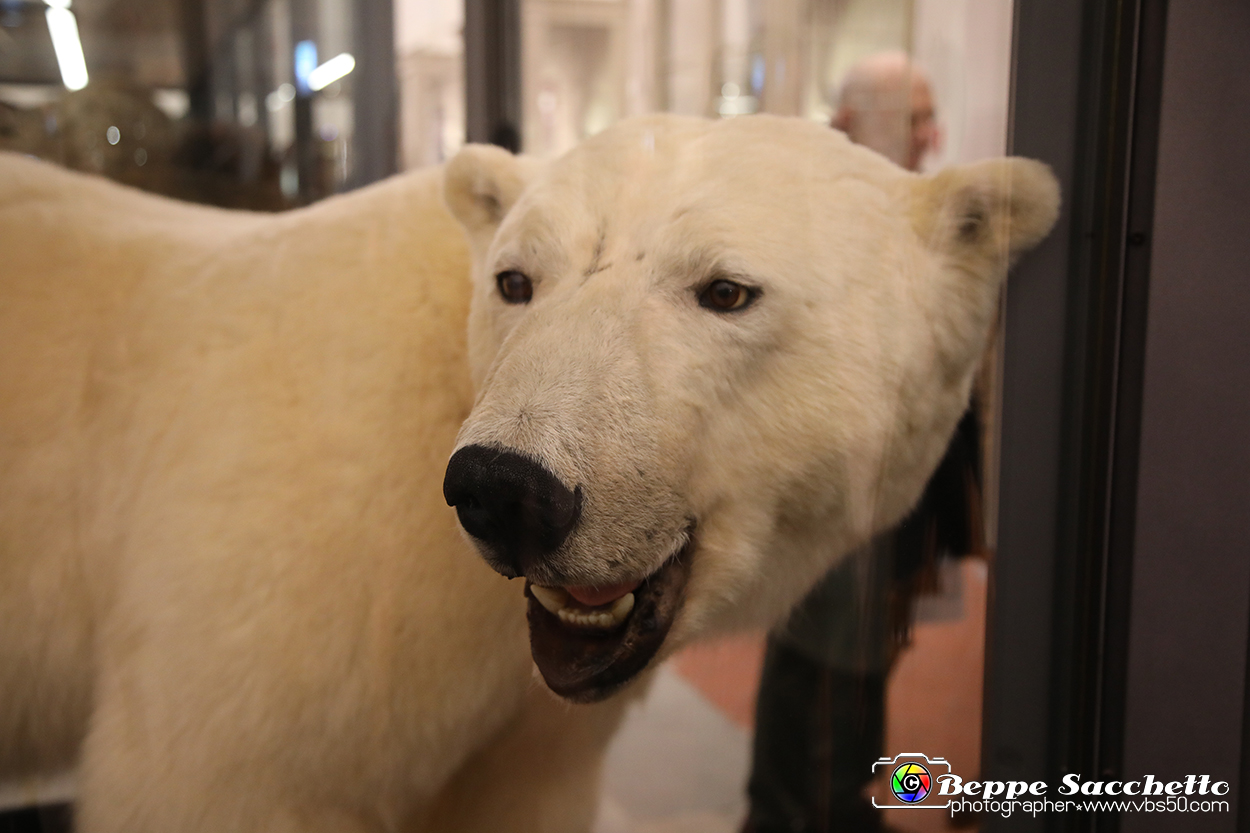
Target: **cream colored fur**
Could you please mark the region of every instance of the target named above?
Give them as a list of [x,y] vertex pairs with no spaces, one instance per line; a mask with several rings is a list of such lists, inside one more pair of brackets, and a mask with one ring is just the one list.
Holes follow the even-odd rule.
[[[897,522],[916,501],[964,409],[996,309],[1000,285],[1011,259],[1043,238],[1058,216],[1058,187],[1044,164],[1018,159],[993,160],[921,178],[817,124],[765,116],[716,122],[659,116],[628,121],[588,141],[543,171],[493,148],[468,148],[448,166],[449,203],[474,240],[476,287],[470,319],[470,353],[480,393],[457,442],[508,448],[542,462],[567,485],[584,489],[582,521],[550,563],[573,583],[606,585],[649,574],[675,551],[692,521],[696,543],[687,602],[665,644],[666,653],[708,631],[771,625],[844,553]],[[716,313],[698,305],[699,290],[721,276],[760,290],[756,303],[738,312]],[[535,287],[529,304],[504,303],[494,277],[507,269],[527,274]]]
[[[283,216],[249,215],[181,205],[9,155],[0,158],[0,777],[80,764],[79,828],[87,833],[194,831],[587,830],[600,758],[625,699],[575,708],[556,701],[532,676],[520,588],[490,571],[465,542],[439,489],[456,438],[518,444],[588,490],[587,518],[566,556],[590,580],[653,564],[689,516],[698,520],[690,596],[669,645],[711,630],[772,621],[842,552],[900,516],[915,498],[961,410],[1009,256],[1046,233],[1057,207],[1052,177],[1035,163],[1000,161],[927,179],[910,176],[820,127],[761,117],[721,124],[666,118],[624,123],[547,168],[486,148],[469,148],[448,166],[445,199],[469,232],[469,248],[442,202],[440,171],[420,172]],[[739,317],[720,317],[694,304],[692,290],[716,268],[758,281],[765,294]],[[532,305],[506,308],[492,296],[498,268],[525,268],[538,282]],[[470,316],[470,250],[477,260]]]
[[[622,704],[572,711],[533,680],[520,589],[489,570],[463,542],[439,488],[454,436],[472,401],[464,340],[469,264],[461,233],[442,205],[439,170],[402,177],[311,209],[278,216],[238,214],[174,203],[9,155],[0,165],[0,605],[0,775],[81,764],[79,824],[83,832],[457,829],[584,831],[592,813],[598,757]],[[514,739],[556,721],[568,731],[519,749]],[[509,783],[480,783],[508,755]],[[448,805],[447,794],[494,796]]]

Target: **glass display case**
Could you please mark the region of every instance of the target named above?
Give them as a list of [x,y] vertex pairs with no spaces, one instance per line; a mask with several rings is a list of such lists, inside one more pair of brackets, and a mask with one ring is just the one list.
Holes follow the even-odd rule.
[[[1239,713],[1250,728],[1250,698],[1230,694],[1243,676],[1246,562],[1213,509],[1240,493],[1236,430],[1199,438],[1213,413],[1245,411],[1224,384],[1238,350],[1194,347],[1207,323],[1229,343],[1245,328],[1219,316],[1241,307],[1231,282],[1239,270],[1239,151],[1213,123],[1246,116],[1237,96],[1221,100],[1247,16],[1226,2],[1222,13],[1242,30],[1204,11],[1218,2],[1032,0],[0,0],[0,147],[179,200],[268,213],[302,207],[396,173],[445,164],[468,142],[488,142],[550,161],[623,119],[658,111],[721,120],[771,113],[838,130],[920,175],[1012,153],[1046,161],[1061,184],[1064,205],[1053,235],[1013,273],[956,443],[958,458],[941,483],[966,525],[960,536],[944,538],[928,518],[886,533],[825,579],[795,621],[690,645],[660,667],[608,749],[594,833],[752,833],[744,823],[768,775],[759,737],[786,729],[786,692],[768,688],[783,663],[778,640],[803,640],[802,630],[832,632],[849,662],[811,672],[828,707],[819,716],[822,734],[801,730],[775,747],[831,765],[847,748],[892,764],[837,776],[856,809],[899,798],[889,777],[900,753],[923,753],[965,778],[1050,779],[1075,771],[1116,775],[1184,763],[1199,772],[1217,752],[1227,784],[1250,758],[1250,734],[1222,730]],[[68,831],[74,773],[29,782],[0,784],[0,829]],[[987,813],[887,813],[888,830],[1119,830],[1118,814],[1002,819]],[[1144,470],[1142,495],[1154,516],[1137,524],[1139,443],[1171,453]],[[1205,375],[1177,367],[1151,390],[1145,386],[1171,354],[1200,356]],[[1149,365],[1145,350],[1150,321],[1194,321],[1165,334]],[[1174,204],[1155,218],[1156,153]],[[1222,483],[1201,481],[1201,459],[1227,458]],[[1197,276],[1194,239],[1225,258]],[[1163,69],[1165,29],[1186,58]],[[1147,312],[1155,278],[1173,308]],[[1163,241],[1169,272],[1150,263],[1154,235]],[[1242,823],[1250,816],[1250,775],[1241,774]],[[1231,814],[1189,829],[1232,830]],[[1180,490],[1178,498],[1169,465],[1190,473]],[[1182,719],[1172,719],[1173,703],[1193,701]],[[1191,398],[1176,405],[1169,383]]]
[[0,7],[0,148],[23,152],[158,193],[226,207],[275,210],[305,204],[394,170],[392,107],[374,89],[392,90],[390,14],[373,18],[367,3],[350,0],[57,0],[51,3],[7,0]]

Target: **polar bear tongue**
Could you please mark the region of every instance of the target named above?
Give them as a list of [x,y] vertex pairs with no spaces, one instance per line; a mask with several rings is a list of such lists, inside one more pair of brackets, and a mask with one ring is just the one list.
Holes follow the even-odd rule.
[[563,588],[577,601],[588,607],[597,607],[611,603],[636,589],[641,584],[640,580],[618,584],[598,587],[588,586],[571,586]]

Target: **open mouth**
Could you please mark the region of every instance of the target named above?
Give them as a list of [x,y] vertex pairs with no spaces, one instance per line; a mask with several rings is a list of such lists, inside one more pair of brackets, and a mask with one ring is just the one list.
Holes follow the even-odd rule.
[[606,698],[639,673],[658,652],[682,605],[689,576],[693,536],[687,536],[686,543],[653,573],[639,581],[604,587],[544,587],[525,582],[532,655],[548,686],[558,695],[576,702],[592,702]]

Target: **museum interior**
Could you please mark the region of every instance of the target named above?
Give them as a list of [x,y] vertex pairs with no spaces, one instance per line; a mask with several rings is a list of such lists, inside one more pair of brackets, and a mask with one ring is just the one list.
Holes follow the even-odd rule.
[[[719,122],[772,114],[843,134],[892,161],[907,181],[1010,155],[1042,160],[1058,180],[1062,204],[1051,236],[1013,263],[952,440],[906,517],[846,555],[780,620],[697,639],[649,666],[594,770],[590,833],[739,833],[869,831],[1203,831],[1250,831],[1250,323],[1250,168],[1243,139],[1250,129],[1250,7],[1237,0],[392,0],[0,0],[0,209],[32,215],[45,210],[36,196],[9,206],[7,160],[28,157],[175,201],[294,218],[391,179],[447,165],[468,145],[492,144],[546,165],[629,118],[665,112]],[[1184,813],[1105,807],[1031,812],[974,800],[937,806],[942,773],[966,782],[1059,784],[1073,772],[1085,780],[1210,776],[1225,796]],[[0,752],[0,833],[208,830],[192,816],[75,814],[86,779],[79,752],[52,768],[23,769]],[[256,830],[446,830],[362,808],[363,822],[286,816]],[[20,230],[0,234],[0,293],[7,264],[43,258]],[[0,438],[0,472],[19,469],[21,438]],[[580,828],[528,821],[484,829],[562,832]],[[18,551],[0,507],[0,560]],[[898,786],[915,765],[925,772],[919,791]],[[0,642],[0,664],[22,669],[24,660]]]

